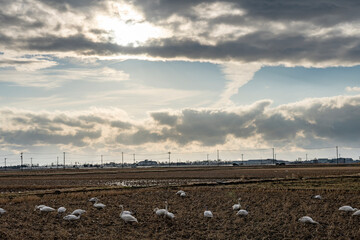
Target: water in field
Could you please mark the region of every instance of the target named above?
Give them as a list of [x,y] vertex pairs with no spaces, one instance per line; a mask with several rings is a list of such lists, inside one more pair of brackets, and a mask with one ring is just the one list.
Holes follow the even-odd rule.
[[113,186],[134,187],[142,187],[161,186],[175,186],[186,185],[208,183],[216,183],[223,182],[223,180],[217,179],[138,179],[136,180],[119,180],[109,181],[105,183],[105,185],[109,186]]

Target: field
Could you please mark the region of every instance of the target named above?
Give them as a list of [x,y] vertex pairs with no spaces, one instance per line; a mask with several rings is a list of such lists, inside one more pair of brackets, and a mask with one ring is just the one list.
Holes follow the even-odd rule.
[[[0,206],[8,211],[0,217],[0,239],[360,239],[360,217],[353,216],[349,213],[338,211],[339,207],[345,205],[360,207],[360,166],[298,166],[294,167],[243,167],[162,168],[73,170],[52,170],[44,171],[0,172]],[[34,205],[44,204],[56,208],[63,206],[70,211],[81,207],[87,211],[77,222],[68,222],[61,218],[65,215],[53,212],[47,213],[34,211]],[[133,211],[139,224],[126,224],[119,218],[120,204],[124,205],[125,209]],[[152,210],[156,207],[163,208],[165,199],[169,204],[170,211],[176,215],[175,219],[169,220],[156,216]],[[240,196],[243,208],[249,211],[248,217],[238,217],[231,207]],[[107,207],[101,210],[95,209],[87,199],[97,196]],[[298,219],[306,214],[321,224],[315,225],[300,223]],[[204,220],[203,213],[206,205],[213,213],[215,218]],[[181,198],[175,194],[180,189],[186,191],[187,197]],[[311,197],[319,193],[324,199],[318,200]]]

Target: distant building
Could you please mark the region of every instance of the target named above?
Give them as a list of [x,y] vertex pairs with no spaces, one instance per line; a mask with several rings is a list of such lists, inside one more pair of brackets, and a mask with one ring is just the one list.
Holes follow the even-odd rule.
[[311,163],[328,164],[348,164],[355,163],[355,161],[351,158],[334,158],[330,159],[326,158],[318,158],[320,159],[315,159],[310,161]]
[[343,164],[350,163],[354,163],[353,159],[351,158],[340,158],[336,159],[337,158],[333,159],[332,160],[336,163]]
[[287,164],[287,161],[282,160],[264,159],[253,159],[255,160],[238,161],[234,161],[231,163],[235,166],[244,165],[272,165],[277,164],[277,165],[281,164],[282,165]]
[[158,164],[156,161],[148,160],[146,158],[146,160],[138,162],[137,165],[140,166],[154,166]]

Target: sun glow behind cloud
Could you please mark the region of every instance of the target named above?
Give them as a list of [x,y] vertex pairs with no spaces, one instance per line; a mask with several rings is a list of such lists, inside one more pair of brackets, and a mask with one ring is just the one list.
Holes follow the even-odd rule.
[[159,38],[167,36],[166,30],[160,27],[157,27],[145,21],[144,17],[130,5],[122,3],[123,4],[117,4],[118,14],[113,16],[99,16],[96,18],[99,27],[113,34],[114,42],[120,45],[129,45],[138,46],[143,43],[152,38]]

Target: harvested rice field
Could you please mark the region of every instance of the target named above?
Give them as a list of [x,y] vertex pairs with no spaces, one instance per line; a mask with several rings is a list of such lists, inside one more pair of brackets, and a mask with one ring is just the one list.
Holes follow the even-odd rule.
[[[0,207],[8,211],[0,216],[0,239],[360,239],[360,216],[352,216],[353,212],[338,211],[339,207],[349,205],[355,208],[360,206],[360,166],[322,166],[320,167],[289,167],[245,168],[229,167],[195,168],[105,169],[84,170],[4,172],[0,173]],[[121,211],[120,204],[132,213],[139,223],[125,223],[119,216]],[[164,201],[168,201],[168,210],[175,215],[174,220],[155,215],[154,208],[164,208]],[[64,213],[34,211],[35,205],[45,204],[56,209],[63,206],[68,210]],[[87,211],[78,220],[72,221],[63,220],[64,216],[79,208]],[[238,202],[240,197],[241,208],[248,211],[248,216],[237,216],[232,206]],[[96,197],[107,206],[103,209],[97,209],[88,200],[92,197]],[[304,216],[311,216],[318,224],[300,223],[298,219]],[[213,212],[214,218],[204,218],[203,214],[206,207]],[[186,197],[181,197],[175,193],[180,189],[186,192]],[[313,195],[321,195],[322,199],[314,199]]]

